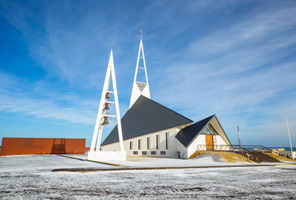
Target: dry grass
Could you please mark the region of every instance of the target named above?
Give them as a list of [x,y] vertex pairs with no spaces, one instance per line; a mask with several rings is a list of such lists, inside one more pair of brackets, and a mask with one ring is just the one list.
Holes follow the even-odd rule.
[[200,156],[214,156],[220,158],[218,159],[228,163],[237,163],[246,162],[250,163],[254,162],[250,160],[243,156],[242,155],[231,152],[226,152],[208,151],[196,151],[192,156],[191,154],[190,159]]
[[296,162],[296,160],[293,160],[289,158],[282,156],[271,153],[266,153],[267,155],[278,160],[282,162]]

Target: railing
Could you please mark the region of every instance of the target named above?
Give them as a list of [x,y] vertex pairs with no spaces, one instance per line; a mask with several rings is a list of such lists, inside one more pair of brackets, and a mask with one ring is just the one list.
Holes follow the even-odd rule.
[[195,150],[200,151],[210,150],[215,151],[258,151],[266,153],[271,153],[272,151],[272,150],[261,145],[197,145],[197,149]]

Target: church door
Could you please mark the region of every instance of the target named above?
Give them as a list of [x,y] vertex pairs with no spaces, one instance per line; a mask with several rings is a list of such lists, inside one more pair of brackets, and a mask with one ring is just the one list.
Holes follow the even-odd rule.
[[213,140],[213,135],[205,135],[206,137],[206,150],[213,150],[214,149]]

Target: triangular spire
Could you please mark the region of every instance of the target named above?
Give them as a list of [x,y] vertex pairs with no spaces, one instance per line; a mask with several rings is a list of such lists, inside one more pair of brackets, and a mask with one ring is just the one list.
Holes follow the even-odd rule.
[[[103,154],[99,154],[97,153],[101,151],[101,140],[102,136],[103,126],[109,124],[108,119],[109,121],[109,118],[115,117],[117,121],[118,135],[120,146],[121,153],[124,154],[124,149],[122,133],[121,120],[120,115],[118,98],[116,80],[115,76],[115,72],[112,48],[111,50],[108,65],[104,83],[102,94],[99,107],[95,126],[92,139],[91,148],[88,157],[88,159],[95,160],[97,156],[99,160],[104,158]],[[110,104],[114,104],[115,106],[115,116],[105,112],[110,109],[109,108]],[[110,79],[112,79],[112,81],[113,91],[110,87]],[[110,100],[110,97],[113,93],[114,101]]]
[[[150,91],[149,86],[145,59],[143,45],[142,39],[142,35],[141,33],[141,38],[139,48],[137,62],[134,79],[132,91],[129,108],[133,107],[132,106],[141,95],[142,95],[150,99]],[[138,69],[143,70],[144,70],[145,76],[145,81],[143,82],[137,80],[138,70]],[[140,58],[143,62],[143,66],[139,66],[139,64]]]

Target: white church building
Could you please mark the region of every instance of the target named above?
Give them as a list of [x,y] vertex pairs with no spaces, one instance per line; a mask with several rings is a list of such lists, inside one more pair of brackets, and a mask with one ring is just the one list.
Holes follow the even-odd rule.
[[[216,115],[212,115],[196,122],[158,103],[151,99],[144,53],[143,44],[141,39],[139,50],[129,109],[121,119],[123,146],[127,156],[152,156],[161,157],[184,158],[190,158],[197,150],[211,150],[224,148],[228,149],[231,144]],[[119,140],[118,127],[116,125],[100,146],[103,151],[120,151],[121,147]],[[145,74],[145,81],[141,82],[137,80],[138,70],[142,70]],[[138,66],[141,59],[144,66]]]

